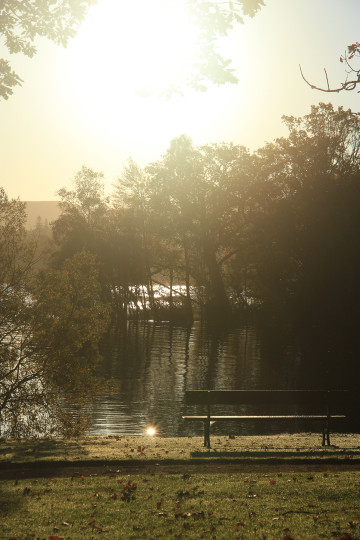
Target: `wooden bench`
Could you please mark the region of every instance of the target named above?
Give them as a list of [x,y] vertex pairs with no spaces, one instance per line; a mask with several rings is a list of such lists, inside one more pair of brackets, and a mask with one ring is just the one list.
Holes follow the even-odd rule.
[[[181,417],[186,421],[202,421],[204,425],[204,446],[210,448],[210,425],[215,422],[224,421],[235,421],[239,422],[260,421],[282,422],[287,421],[308,421],[322,424],[322,445],[330,445],[330,426],[335,421],[346,421],[349,407],[349,400],[350,392],[346,390],[332,390],[328,391],[316,390],[193,390],[185,392],[185,405],[201,405],[205,407],[205,415],[187,415]],[[234,415],[214,414],[215,405],[241,405],[246,414]]]

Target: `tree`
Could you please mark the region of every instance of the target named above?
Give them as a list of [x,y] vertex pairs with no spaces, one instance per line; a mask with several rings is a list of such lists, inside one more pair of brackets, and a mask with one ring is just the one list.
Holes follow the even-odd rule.
[[104,194],[103,173],[94,171],[90,168],[84,166],[76,174],[73,181],[74,189],[70,190],[62,188],[57,192],[61,199],[60,206],[62,213],[52,226],[55,240],[61,250],[57,254],[57,258],[63,259],[83,250],[94,252],[94,245],[96,242],[96,237],[101,227],[102,220],[106,214],[108,206],[108,200]]
[[205,91],[209,83],[220,85],[228,82],[237,84],[238,80],[231,66],[231,59],[226,59],[217,51],[217,42],[219,38],[226,37],[236,24],[244,22],[243,15],[252,17],[265,5],[263,0],[214,1],[202,0],[193,0],[187,3],[187,8],[191,17],[198,29],[198,52],[187,81],[188,86],[197,90]]
[[190,315],[194,294],[191,290],[191,284],[197,292],[197,298],[207,318],[215,319],[221,316],[225,317],[230,313],[229,290],[225,277],[225,266],[239,250],[239,235],[243,225],[243,217],[244,195],[249,178],[252,173],[252,159],[245,148],[232,145],[210,145],[194,148],[191,140],[187,136],[183,135],[172,141],[163,159],[150,165],[147,169],[153,186],[150,204],[158,221],[158,236],[162,238],[169,253],[177,251],[176,265],[181,282],[185,282],[187,294],[187,307]]
[[[5,45],[11,54],[20,52],[31,58],[36,52],[35,40],[38,36],[47,38],[58,44],[66,46],[69,39],[76,34],[79,24],[85,17],[88,7],[94,4],[98,0],[3,0],[0,5],[0,34],[4,37]],[[0,59],[0,96],[6,100],[13,92],[13,87],[22,83],[22,79],[13,71],[8,61]]]
[[196,158],[196,151],[190,138],[184,134],[171,141],[168,149],[162,160],[151,164],[146,168],[151,180],[152,190],[151,203],[157,222],[157,230],[162,231],[161,235],[170,251],[178,251],[177,264],[181,281],[186,287],[186,296],[184,300],[184,309],[187,319],[191,320],[193,316],[191,293],[191,277],[193,273],[193,259],[191,255],[194,249],[192,225],[193,220],[197,218],[195,207],[197,207],[198,198],[197,187],[199,183],[196,174],[197,165]]
[[3,59],[0,59],[0,95],[3,99],[7,99],[13,92],[13,87],[17,85],[21,85],[23,81],[11,68],[9,62]]
[[100,357],[98,343],[108,325],[108,308],[99,301],[100,290],[93,256],[85,252],[76,254],[73,258],[66,260],[58,269],[35,272],[34,246],[27,241],[24,227],[25,207],[20,201],[9,200],[2,189],[0,195],[0,400],[2,433],[13,436],[25,436],[56,433],[76,433],[84,427],[85,416],[83,407],[102,390],[102,382],[95,376]]
[[121,208],[108,209],[107,215],[102,222],[101,230],[96,246],[96,254],[103,294],[112,307],[113,323],[117,324],[126,322],[130,312],[139,313],[139,301],[143,300],[142,290],[147,281],[146,260],[142,244],[142,239],[131,212]]
[[256,272],[254,281],[256,294],[269,314],[283,316],[284,323],[293,323],[298,336],[301,330],[309,332],[313,341],[322,341],[324,346],[338,339],[353,339],[357,332],[354,328],[354,321],[358,319],[358,311],[360,303],[360,290],[357,276],[360,270],[360,256],[356,233],[359,227],[360,153],[360,118],[353,113],[340,107],[336,111],[331,104],[321,104],[312,107],[311,112],[302,118],[284,117],[290,132],[288,137],[280,139],[260,150],[256,186],[255,210],[252,217],[253,224],[249,234],[247,253]]
[[282,198],[286,195],[291,195],[308,182],[312,182],[315,176],[329,174],[343,175],[349,173],[358,171],[360,162],[360,120],[358,115],[339,106],[336,111],[331,103],[320,103],[316,105],[312,105],[310,113],[301,118],[289,116],[283,116],[283,120],[289,131],[289,137],[277,139],[274,143],[270,143],[258,151],[261,161],[261,168],[258,177],[263,179],[267,176],[267,181],[262,185],[267,189],[267,194],[271,199]]
[[74,177],[74,188],[69,190],[65,188],[60,189],[58,193],[62,200],[60,204],[62,212],[58,219],[52,224],[55,240],[59,250],[54,254],[53,261],[55,265],[67,258],[84,250],[92,253],[95,257],[101,288],[102,299],[112,305],[112,314],[115,322],[126,321],[129,304],[133,298],[131,288],[134,284],[143,283],[146,274],[143,270],[143,250],[141,246],[141,239],[134,232],[134,228],[129,216],[130,212],[125,212],[118,208],[110,208],[104,193],[103,174],[84,166]]
[[[154,252],[153,237],[150,225],[150,217],[151,209],[149,203],[151,190],[148,175],[130,158],[123,169],[122,174],[117,180],[113,197],[114,203],[118,213],[118,223],[123,229],[123,235],[131,238],[136,241],[138,260],[137,268],[133,275],[142,276],[143,283],[139,283],[133,282],[133,285],[146,285],[149,300],[150,308],[153,314],[155,309],[154,294],[152,274],[152,263],[154,256]],[[131,257],[134,261],[136,257]]]
[[[47,37],[56,43],[66,46],[69,39],[75,35],[80,23],[84,18],[89,7],[97,2],[96,0],[3,0],[0,5],[0,32],[5,38],[5,44],[11,54],[21,52],[31,58],[36,53],[35,40],[37,36]],[[236,83],[238,79],[230,66],[231,60],[223,58],[217,49],[217,42],[219,38],[226,36],[235,24],[243,23],[243,15],[253,17],[261,7],[265,5],[263,0],[214,1],[204,0],[191,0],[185,4],[191,20],[198,30],[198,53],[185,84],[192,88],[204,91],[209,83],[222,84],[227,82]],[[13,92],[13,88],[17,85],[21,85],[23,81],[12,69],[8,61],[0,58],[0,97],[7,99]],[[165,89],[163,93],[170,94],[181,91],[181,88]]]
[[358,84],[360,84],[360,70],[359,66],[353,64],[354,58],[360,58],[360,45],[359,41],[347,46],[347,49],[344,54],[340,56],[340,62],[345,64],[347,69],[345,81],[335,88],[331,88],[330,86],[326,69],[324,69],[327,86],[326,88],[317,86],[311,83],[306,79],[300,66],[301,75],[305,82],[313,89],[319,90],[323,92],[332,93],[338,93],[342,91],[352,91],[356,89]]

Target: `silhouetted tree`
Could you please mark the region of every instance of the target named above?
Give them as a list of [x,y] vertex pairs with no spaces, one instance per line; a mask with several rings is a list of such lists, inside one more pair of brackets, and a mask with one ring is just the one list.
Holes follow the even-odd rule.
[[[89,254],[79,253],[67,260],[56,270],[35,271],[34,246],[27,240],[24,226],[25,218],[25,205],[15,200],[9,200],[2,189],[0,193],[0,412],[3,434],[14,436],[32,436],[54,433],[74,433],[83,430],[85,417],[82,407],[102,391],[102,381],[96,377],[96,368],[100,359],[98,342],[108,325],[108,310],[99,300],[100,289],[93,257]],[[77,415],[71,414],[70,409],[77,409]]]
[[153,198],[150,203],[158,210],[153,214],[157,215],[163,229],[163,238],[168,238],[171,246],[181,250],[177,265],[178,269],[183,265],[183,280],[186,284],[188,309],[192,305],[191,284],[196,285],[197,296],[208,317],[221,317],[230,312],[227,283],[225,283],[224,266],[238,251],[238,243],[239,227],[242,231],[243,216],[238,209],[244,206],[244,186],[240,187],[241,183],[245,184],[248,180],[251,158],[245,148],[229,145],[211,145],[198,148],[194,148],[190,139],[184,135],[171,142],[168,150],[161,161],[151,164],[147,169],[152,179],[153,189]]
[[282,313],[288,321],[294,321],[298,329],[303,329],[330,341],[341,335],[353,335],[353,322],[358,316],[360,290],[356,276],[360,269],[360,255],[355,231],[359,228],[360,205],[359,192],[359,164],[360,120],[358,116],[341,108],[334,110],[332,105],[321,104],[313,107],[311,113],[303,118],[284,118],[290,130],[289,137],[280,139],[259,151],[260,160],[257,180],[258,202],[248,246],[248,254],[256,270],[256,284],[259,297],[271,313]]
[[102,222],[101,234],[98,238],[96,251],[100,274],[100,278],[108,300],[112,305],[113,320],[116,324],[125,322],[130,314],[134,317],[140,316],[140,305],[144,309],[144,299],[143,288],[147,281],[147,260],[142,243],[142,239],[136,224],[134,224],[131,212],[126,209],[118,208],[108,210],[106,217]]
[[63,188],[58,191],[58,195],[62,198],[60,204],[61,214],[58,219],[52,223],[54,238],[59,247],[56,257],[59,259],[63,259],[83,250],[94,252],[98,234],[101,228],[101,223],[106,214],[108,206],[108,201],[104,194],[103,173],[95,172],[84,165],[81,170],[75,175],[74,182],[74,189],[70,190]]
[[119,216],[127,230],[127,234],[131,236],[137,247],[138,252],[143,262],[142,276],[143,280],[139,285],[143,286],[146,285],[150,304],[150,308],[153,314],[155,309],[153,282],[153,265],[155,264],[154,257],[154,247],[153,232],[150,224],[151,216],[151,208],[149,204],[150,196],[150,188],[148,176],[133,160],[129,159],[127,165],[124,166],[122,174],[114,185],[115,190],[113,196],[114,206],[120,211]]

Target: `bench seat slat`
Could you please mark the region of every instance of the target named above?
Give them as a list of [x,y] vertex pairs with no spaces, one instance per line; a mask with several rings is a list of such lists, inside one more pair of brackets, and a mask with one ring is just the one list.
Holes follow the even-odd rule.
[[234,415],[228,416],[223,415],[219,416],[212,415],[209,417],[205,415],[197,415],[195,416],[182,416],[182,419],[187,420],[205,420],[210,419],[210,421],[223,420],[282,420],[280,419],[287,420],[313,419],[317,419],[322,420],[339,418],[344,419],[347,417],[344,415],[284,415],[268,415],[238,416]]
[[236,405],[243,404],[264,406],[274,404],[281,404],[287,406],[290,404],[304,405],[325,406],[330,399],[332,406],[341,407],[341,404],[347,400],[349,396],[349,391],[345,390],[333,390],[329,391],[319,390],[209,390],[187,390],[185,394],[186,405],[205,404],[232,404]]

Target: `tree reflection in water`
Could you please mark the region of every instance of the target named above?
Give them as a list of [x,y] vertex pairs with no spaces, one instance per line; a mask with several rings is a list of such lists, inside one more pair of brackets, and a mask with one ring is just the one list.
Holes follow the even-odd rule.
[[[202,433],[202,425],[185,425],[181,419],[184,409],[184,394],[186,389],[234,389],[309,388],[309,380],[315,388],[319,388],[319,378],[315,375],[311,377],[307,371],[305,379],[303,365],[305,361],[294,345],[268,340],[259,334],[254,326],[244,326],[228,329],[215,329],[196,323],[189,327],[178,327],[165,323],[144,322],[140,323],[128,323],[126,329],[113,334],[106,347],[104,369],[105,374],[114,378],[119,386],[114,395],[99,398],[91,410],[93,424],[90,433],[106,435],[111,433],[139,435],[143,434],[149,425],[154,425],[162,436],[176,436]],[[260,425],[231,426],[228,431],[240,432],[258,430]]]

